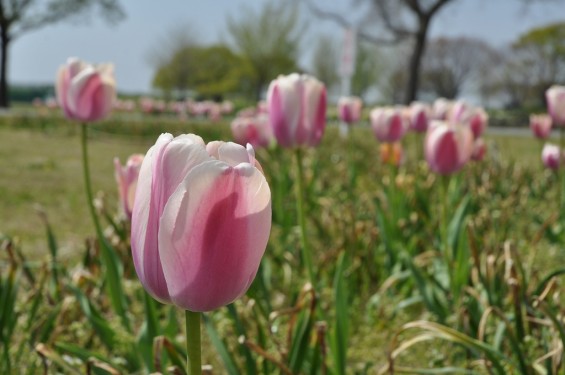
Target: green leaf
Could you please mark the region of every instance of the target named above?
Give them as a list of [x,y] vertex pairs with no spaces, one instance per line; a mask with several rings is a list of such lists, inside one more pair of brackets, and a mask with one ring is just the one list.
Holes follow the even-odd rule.
[[213,323],[207,314],[202,314],[205,326],[210,340],[215,348],[223,363],[226,371],[230,375],[238,375],[240,372],[237,367],[236,363],[229,350],[225,344],[220,338],[218,334],[213,325]]
[[346,267],[346,259],[345,252],[342,252],[339,257],[335,274],[333,287],[335,308],[335,322],[334,329],[332,333],[332,350],[336,373],[342,375],[346,374],[348,339],[348,324],[349,320],[348,311],[348,293],[347,284],[343,274]]

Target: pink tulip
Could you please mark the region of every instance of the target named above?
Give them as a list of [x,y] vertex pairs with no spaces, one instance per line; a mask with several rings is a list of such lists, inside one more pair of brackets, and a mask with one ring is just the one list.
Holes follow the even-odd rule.
[[469,125],[474,137],[479,138],[483,134],[485,130],[488,125],[488,115],[483,108],[477,107],[470,111],[467,118],[465,118],[466,123]]
[[316,147],[319,143],[325,130],[326,114],[326,89],[323,83],[311,76],[294,73],[287,76],[282,76],[272,81],[268,89],[267,100],[270,121],[274,136],[279,144],[284,147],[307,146]]
[[472,160],[477,161],[482,161],[484,158],[486,154],[487,149],[486,144],[482,138],[478,138],[474,140],[472,152],[471,157]]
[[254,279],[268,240],[271,224],[271,196],[269,186],[255,159],[253,147],[248,145],[247,149],[234,143],[212,142],[207,145],[196,135],[182,135],[175,138],[169,134],[162,134],[147,153],[141,167],[133,210],[131,243],[134,263],[139,279],[147,291],[159,301],[172,304],[191,311],[209,311],[230,303],[245,293]]
[[552,125],[552,120],[550,116],[541,114],[543,115],[530,115],[530,128],[533,134],[536,138],[543,139],[547,139],[551,133]]
[[382,107],[373,109],[370,114],[370,119],[373,130],[376,137],[379,141],[384,142],[391,143],[399,141],[404,135],[407,130],[407,124],[406,119],[400,107]]
[[428,125],[431,120],[432,116],[432,110],[430,106],[426,104],[418,102],[415,102],[410,105],[409,112],[410,123],[410,127],[413,131],[421,133],[422,132],[426,132]]
[[545,95],[546,97],[548,112],[552,118],[553,122],[556,126],[565,126],[565,86],[560,86],[554,85],[546,91]]
[[139,173],[144,156],[141,154],[133,154],[128,159],[125,166],[120,165],[119,158],[114,158],[115,172],[115,176],[118,187],[121,205],[124,213],[128,219],[131,219],[132,212]]
[[473,136],[471,131],[468,127],[457,124],[450,124],[438,121],[433,121],[427,133],[425,140],[425,156],[431,170],[442,175],[449,175],[461,169],[469,160],[471,156],[473,145]]
[[542,156],[541,154],[542,161],[545,167],[553,170],[557,170],[560,166],[562,159],[562,154],[560,149],[558,146],[551,144],[545,144],[542,150]]
[[337,105],[338,109],[338,114],[341,121],[349,125],[350,125],[359,121],[361,117],[361,113],[363,104],[361,99],[358,97],[353,97],[341,97],[338,101]]
[[452,107],[454,104],[453,102],[447,99],[443,98],[439,98],[434,101],[432,109],[433,113],[433,118],[437,120],[447,120]]
[[61,66],[58,72],[56,83],[56,92],[58,101],[63,110],[66,117],[73,120],[90,122],[100,120],[106,117],[111,110],[116,97],[115,82],[113,75],[113,67],[110,65],[102,65],[96,66],[86,63],[74,58],[69,58],[65,66]]
[[239,116],[234,119],[231,124],[231,128],[234,139],[236,142],[242,145],[249,143],[256,148],[269,146],[273,137],[269,122],[268,116],[264,114],[260,114],[255,116]]

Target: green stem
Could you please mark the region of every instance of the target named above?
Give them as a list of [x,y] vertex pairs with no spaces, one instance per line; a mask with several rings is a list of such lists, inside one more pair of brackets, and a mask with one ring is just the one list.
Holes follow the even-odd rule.
[[201,362],[201,331],[200,327],[201,315],[199,312],[194,312],[187,310],[185,311],[186,331],[187,366],[187,375],[200,375],[202,367]]
[[442,194],[440,226],[442,241],[442,245],[444,256],[445,261],[449,277],[449,282],[451,285],[452,279],[452,261],[453,257],[451,253],[451,249],[449,248],[448,231],[448,218],[447,212],[449,203],[448,200],[448,192],[450,180],[450,176],[441,176],[441,183],[442,187],[441,192]]
[[103,238],[103,234],[99,220],[95,210],[93,199],[93,195],[91,185],[91,180],[90,175],[88,157],[87,126],[86,122],[81,125],[81,134],[82,154],[83,170],[84,176],[85,186],[87,197],[87,204],[96,230],[97,236],[101,239]]
[[[563,203],[564,177],[565,177],[561,170],[562,167],[560,164],[556,172],[558,180],[558,197],[559,217],[561,221],[563,218],[563,213],[562,215],[564,201]],[[564,151],[565,145],[565,135],[564,128],[560,126],[560,153]],[[561,164],[561,159],[559,163]]]
[[297,170],[296,185],[297,207],[297,211],[298,219],[301,231],[302,259],[307,269],[309,280],[312,284],[314,281],[314,274],[312,257],[307,239],[307,234],[305,214],[303,174],[302,157],[302,150],[298,147],[295,151]]

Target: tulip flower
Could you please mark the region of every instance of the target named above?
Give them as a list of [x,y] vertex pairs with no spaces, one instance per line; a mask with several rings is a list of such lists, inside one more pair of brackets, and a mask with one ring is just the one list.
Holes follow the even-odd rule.
[[196,135],[182,135],[175,138],[169,134],[163,134],[146,154],[141,167],[133,210],[131,242],[134,265],[141,282],[150,295],[162,302],[169,303],[193,312],[209,311],[231,303],[246,292],[255,276],[268,239],[271,225],[271,198],[269,186],[255,159],[252,146],[244,147],[234,143],[212,142],[207,145]]
[[384,107],[373,109],[370,114],[370,119],[373,130],[376,137],[379,141],[384,142],[391,143],[399,141],[404,135],[407,129],[407,123],[402,111],[399,107]]
[[125,166],[122,166],[118,158],[114,158],[115,172],[115,176],[118,188],[122,209],[127,218],[131,220],[132,211],[139,172],[144,156],[141,154],[133,154],[128,159]]
[[562,154],[560,149],[557,145],[549,144],[545,144],[543,148],[541,157],[542,159],[543,165],[547,168],[554,170],[558,170],[561,164],[562,160]]
[[454,103],[451,101],[447,99],[443,98],[439,98],[434,101],[432,108],[433,116],[434,119],[439,120],[447,120],[449,114]]
[[548,112],[556,126],[565,127],[565,86],[560,86],[554,85],[546,91],[545,95],[546,97]]
[[106,117],[112,109],[116,96],[115,81],[113,75],[113,69],[112,65],[103,65],[95,66],[81,61],[75,58],[70,58],[67,63],[59,69],[56,82],[56,89],[57,99],[64,112],[65,116],[70,119],[86,122],[98,121]]
[[477,161],[482,161],[484,158],[486,154],[487,149],[486,144],[482,138],[478,138],[474,140],[471,158],[472,160]]
[[363,104],[361,99],[358,97],[354,97],[351,96],[347,97],[341,97],[338,101],[337,105],[338,109],[338,115],[341,121],[349,125],[350,125],[359,121],[361,117],[361,113]]
[[530,115],[530,128],[533,134],[536,138],[544,140],[548,138],[551,132],[552,126],[552,120],[550,116],[541,114],[543,115]]
[[469,127],[456,124],[450,124],[438,121],[433,121],[427,133],[425,140],[425,156],[431,170],[442,175],[449,175],[461,169],[469,160],[471,156],[473,144],[473,135]]
[[239,116],[234,119],[231,124],[231,128],[234,139],[237,143],[244,145],[248,143],[256,148],[269,146],[273,138],[272,132],[269,123],[268,115],[263,114],[253,115]]
[[314,147],[318,145],[324,133],[326,117],[326,89],[323,83],[311,76],[294,73],[287,76],[281,76],[270,83],[267,94],[268,112],[273,133],[278,143],[283,147],[308,146]]
[[410,105],[409,109],[410,127],[413,131],[421,133],[426,132],[429,123],[432,117],[432,110],[429,105],[419,102],[415,102]]

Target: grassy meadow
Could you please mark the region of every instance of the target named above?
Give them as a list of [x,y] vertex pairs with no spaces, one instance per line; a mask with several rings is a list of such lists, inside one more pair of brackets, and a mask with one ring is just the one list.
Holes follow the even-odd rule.
[[[342,139],[336,126],[329,126],[319,148],[305,152],[305,186],[308,238],[313,251],[317,276],[314,287],[308,285],[298,253],[300,245],[294,194],[296,174],[292,152],[276,148],[256,151],[272,190],[273,226],[263,265],[248,295],[227,308],[205,315],[203,363],[212,364],[215,373],[330,373],[373,374],[392,371],[386,362],[393,356],[399,363],[396,373],[413,373],[406,366],[424,369],[452,369],[454,373],[543,373],[539,369],[559,369],[556,354],[545,357],[564,340],[562,281],[550,273],[565,267],[565,234],[559,206],[559,176],[542,168],[540,158],[541,144],[531,137],[486,134],[488,152],[484,162],[471,163],[447,183],[430,173],[422,157],[422,138],[412,134],[404,138],[405,162],[399,169],[380,163],[378,144],[367,125],[354,128],[349,139]],[[96,258],[96,245],[85,241],[95,236],[84,193],[78,126],[58,116],[0,117],[0,234],[4,235],[0,267],[5,277],[0,299],[9,301],[8,285],[14,293],[9,313],[0,313],[0,331],[4,340],[1,373],[77,373],[92,371],[97,374],[162,372],[183,373],[178,359],[183,357],[182,317],[171,308],[146,300],[129,259],[127,225],[117,218],[118,205],[113,160],[117,156],[123,163],[131,153],[145,153],[161,132],[198,134],[207,141],[231,139],[228,120],[217,123],[116,117],[90,126],[89,152],[93,187],[109,217],[107,234],[118,251],[129,326],[122,326],[117,311],[107,296],[103,262]],[[444,240],[455,254],[454,271],[442,263],[440,249]],[[48,242],[47,229],[37,209],[46,213],[56,243]],[[400,342],[406,346],[393,355]],[[413,328],[425,333],[416,337]],[[454,329],[458,334],[433,325]]]

